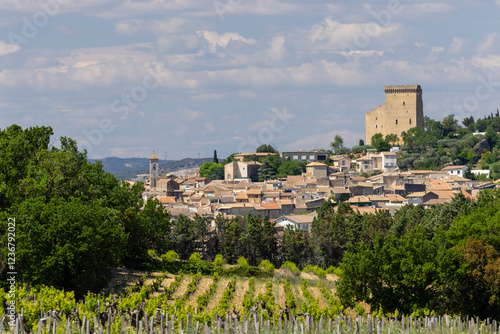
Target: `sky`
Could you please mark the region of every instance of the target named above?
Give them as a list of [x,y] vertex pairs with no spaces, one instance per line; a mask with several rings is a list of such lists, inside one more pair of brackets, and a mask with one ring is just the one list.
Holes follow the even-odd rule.
[[280,151],[327,149],[336,134],[343,137],[346,146],[354,146],[365,137],[365,113],[384,102],[383,85],[422,85],[425,116],[439,120],[452,113],[460,120],[470,116],[478,119],[500,107],[500,0],[377,1],[269,0],[1,0],[0,5],[0,129],[16,124],[25,128],[44,125],[53,127],[56,147],[60,136],[73,137],[90,158],[119,157],[150,157],[154,151],[160,159],[180,159],[188,157],[211,157],[215,148],[220,159],[234,152],[252,152],[262,144],[271,144]]

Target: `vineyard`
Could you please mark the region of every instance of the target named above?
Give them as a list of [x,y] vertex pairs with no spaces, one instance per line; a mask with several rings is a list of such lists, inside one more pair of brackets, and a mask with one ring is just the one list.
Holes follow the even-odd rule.
[[353,310],[343,308],[335,297],[335,275],[304,273],[299,275],[275,275],[270,278],[221,277],[218,273],[208,276],[197,274],[181,274],[158,273],[151,275],[145,274],[138,279],[130,279],[117,293],[87,294],[84,300],[76,301],[73,292],[65,292],[51,287],[31,288],[25,285],[18,285],[16,296],[16,314],[11,318],[5,306],[5,291],[0,290],[0,300],[3,306],[0,333],[35,333],[39,334],[74,333],[81,334],[100,333],[155,333],[159,334],[182,333],[344,333],[418,333],[422,331],[432,333],[499,333],[497,321],[443,317],[431,317],[427,314],[404,316],[398,314],[386,315],[381,310],[367,316],[368,309],[359,305]]

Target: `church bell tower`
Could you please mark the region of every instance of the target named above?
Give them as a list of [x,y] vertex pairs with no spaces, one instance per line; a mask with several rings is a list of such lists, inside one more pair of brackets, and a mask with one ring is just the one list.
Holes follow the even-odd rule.
[[156,188],[156,182],[159,177],[159,160],[157,156],[153,153],[153,154],[149,160],[150,164],[150,188]]

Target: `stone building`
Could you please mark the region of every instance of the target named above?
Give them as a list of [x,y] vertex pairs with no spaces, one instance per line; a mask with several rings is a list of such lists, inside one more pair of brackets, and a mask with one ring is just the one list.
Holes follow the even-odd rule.
[[156,182],[160,179],[159,166],[159,158],[153,153],[152,157],[149,159],[150,165],[150,175],[149,179],[150,183],[150,188],[152,189],[156,188]]
[[384,137],[388,134],[396,134],[401,141],[401,133],[417,126],[424,128],[424,121],[422,95],[422,90],[420,85],[393,85],[391,86],[384,86],[384,91],[386,95],[386,99],[385,103],[366,113],[366,144],[370,145],[372,136],[377,133],[381,133]]

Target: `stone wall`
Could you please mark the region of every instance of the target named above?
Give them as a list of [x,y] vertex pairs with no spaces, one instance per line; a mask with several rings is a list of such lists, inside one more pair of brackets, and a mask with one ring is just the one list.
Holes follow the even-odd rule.
[[385,103],[366,113],[365,117],[366,123],[366,145],[371,144],[371,139],[374,134],[381,133],[384,137],[388,134],[392,133],[397,134],[400,140],[402,131],[407,131],[411,128],[417,126],[424,127],[423,105],[422,98],[422,91],[420,85],[401,85],[397,86],[384,86],[384,91],[386,95],[386,99]]

